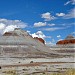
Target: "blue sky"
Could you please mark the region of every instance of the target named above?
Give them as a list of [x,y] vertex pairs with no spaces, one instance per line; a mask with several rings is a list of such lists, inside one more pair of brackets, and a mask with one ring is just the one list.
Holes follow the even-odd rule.
[[64,39],[67,35],[71,34],[75,34],[74,29],[74,24],[75,26],[74,20],[75,16],[74,14],[75,10],[74,6],[75,4],[75,0],[0,0],[0,33],[2,34],[3,32],[10,31],[17,27],[19,27],[23,29],[24,30],[28,31],[33,37],[37,36],[42,38],[49,44],[54,44],[59,40],[60,40]]

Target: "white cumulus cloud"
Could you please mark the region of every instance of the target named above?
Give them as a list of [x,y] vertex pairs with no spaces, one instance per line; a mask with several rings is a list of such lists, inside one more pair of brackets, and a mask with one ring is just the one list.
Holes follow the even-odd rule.
[[10,26],[6,26],[6,27],[3,32],[3,33],[7,32],[12,31],[16,28],[18,27],[15,25],[8,25]]
[[41,18],[44,18],[45,20],[46,21],[50,21],[56,19],[56,17],[52,16],[51,13],[47,12],[45,13],[43,13]]
[[56,15],[60,17],[65,15],[65,13],[56,13]]
[[27,27],[27,24],[19,20],[12,20],[4,19],[0,19],[0,34],[10,31],[12,31],[16,28],[23,28]]
[[36,37],[44,39],[47,38],[53,38],[51,36],[47,36],[41,31],[37,31],[36,33],[30,34],[33,38]]
[[42,23],[44,22],[37,22],[39,23],[34,23],[34,27],[37,27],[46,26],[46,22]]
[[0,30],[1,30],[5,28],[5,24],[4,23],[0,23]]
[[55,26],[55,24],[53,23],[49,24],[47,25],[49,26]]
[[57,38],[60,38],[61,36],[62,35],[57,35]]
[[31,34],[33,38],[36,37],[44,39],[46,37],[42,31],[38,31],[35,33]]

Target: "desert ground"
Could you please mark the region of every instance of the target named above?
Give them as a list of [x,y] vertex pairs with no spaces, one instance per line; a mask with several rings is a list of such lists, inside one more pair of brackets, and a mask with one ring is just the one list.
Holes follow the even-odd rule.
[[[51,58],[50,56],[48,57],[35,57],[37,58],[33,57],[7,57],[9,56],[5,57],[0,57],[0,75],[60,75],[64,74],[67,70],[71,70],[69,71],[74,70],[75,70],[75,52],[74,54],[75,50],[74,47],[72,50],[68,48],[67,50],[63,50],[65,49],[64,47],[61,51],[58,47],[58,49],[54,48],[55,49],[51,48],[49,49],[56,53],[58,56],[51,55]],[[70,72],[68,75],[70,74],[71,75]],[[66,73],[65,75],[67,75]],[[73,73],[72,75],[74,75]]]

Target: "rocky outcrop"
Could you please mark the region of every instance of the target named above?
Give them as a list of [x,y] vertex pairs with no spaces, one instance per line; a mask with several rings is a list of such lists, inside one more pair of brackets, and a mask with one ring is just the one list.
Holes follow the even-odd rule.
[[44,45],[45,43],[45,42],[42,38],[34,37],[34,39],[36,39],[43,43]]

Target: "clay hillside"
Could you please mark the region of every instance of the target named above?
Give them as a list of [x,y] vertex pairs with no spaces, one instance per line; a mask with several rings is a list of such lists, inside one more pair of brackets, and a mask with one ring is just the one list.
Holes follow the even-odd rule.
[[15,56],[19,57],[21,56],[28,57],[44,57],[54,55],[56,54],[52,53],[54,52],[49,50],[51,49],[44,44],[45,43],[43,39],[39,38],[34,38],[27,33],[27,32],[17,28],[15,30],[10,32],[5,32],[7,33],[3,34],[4,35],[0,37],[0,56],[4,56],[8,55],[10,57],[17,57]]

